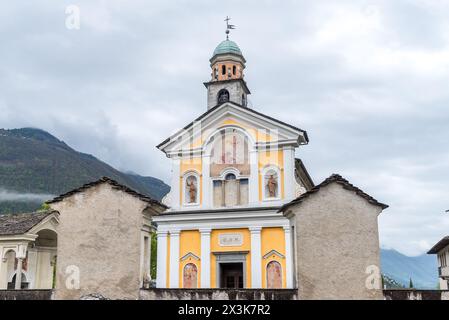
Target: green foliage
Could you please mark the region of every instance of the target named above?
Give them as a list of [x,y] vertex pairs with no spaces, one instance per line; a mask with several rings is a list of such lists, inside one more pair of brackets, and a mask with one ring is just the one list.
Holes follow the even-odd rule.
[[[28,128],[9,130],[0,129],[0,189],[22,193],[32,193],[58,195],[76,188],[86,183],[94,181],[104,176],[109,177],[143,194],[159,200],[169,191],[169,187],[159,179],[123,173],[90,155],[77,152],[64,143],[43,130]],[[0,206],[0,213],[9,213],[34,211],[39,209],[41,203],[20,201],[1,201]]]
[[47,211],[51,209],[50,205],[48,205],[48,204],[44,202],[41,206],[37,211]]
[[411,277],[410,279],[409,282],[409,288],[414,288],[413,282]]
[[150,272],[151,276],[151,279],[156,279],[156,275],[157,257],[157,237],[156,233],[152,233],[151,238],[151,264],[150,268],[151,268]]

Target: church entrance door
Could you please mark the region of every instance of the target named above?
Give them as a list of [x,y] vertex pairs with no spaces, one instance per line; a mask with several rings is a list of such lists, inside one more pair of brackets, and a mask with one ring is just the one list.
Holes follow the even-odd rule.
[[220,288],[244,288],[243,273],[243,263],[220,263],[220,273],[221,277],[220,282]]

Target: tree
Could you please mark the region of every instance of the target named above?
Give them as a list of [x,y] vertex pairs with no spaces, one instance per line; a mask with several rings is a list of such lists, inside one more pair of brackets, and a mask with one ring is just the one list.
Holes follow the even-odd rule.
[[413,282],[411,277],[410,276],[409,287],[410,288],[414,288]]
[[157,236],[155,232],[153,232],[151,236],[151,264],[150,269],[151,279],[156,279],[156,275],[157,257]]

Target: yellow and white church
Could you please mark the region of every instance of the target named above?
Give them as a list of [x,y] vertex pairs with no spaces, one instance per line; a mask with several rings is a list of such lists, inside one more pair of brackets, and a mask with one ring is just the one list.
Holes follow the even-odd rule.
[[280,207],[311,189],[314,185],[301,160],[295,158],[295,149],[309,142],[306,131],[263,114],[251,106],[248,100],[249,90],[244,78],[246,60],[237,44],[228,38],[216,47],[210,60],[211,79],[204,84],[207,90],[207,111],[157,146],[172,162],[171,190],[164,200],[170,209],[152,218],[157,227],[157,288],[295,288],[295,250],[294,223],[278,211]]

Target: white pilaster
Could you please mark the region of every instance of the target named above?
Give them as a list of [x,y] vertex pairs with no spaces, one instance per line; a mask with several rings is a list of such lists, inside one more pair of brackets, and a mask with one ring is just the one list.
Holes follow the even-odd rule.
[[202,157],[202,188],[203,192],[202,203],[203,208],[210,208],[211,206],[211,196],[212,182],[210,178],[210,156],[206,155]]
[[0,244],[0,290],[5,289],[7,289],[7,277],[6,273],[7,265],[7,261],[5,257],[4,256],[3,248]]
[[17,258],[17,267],[16,271],[15,286],[15,290],[17,290],[21,289],[22,275],[22,265],[23,259],[21,258]]
[[257,150],[251,150],[250,153],[250,168],[249,189],[249,204],[251,205],[255,205],[259,203],[259,180],[258,159],[258,155]]
[[210,268],[210,241],[211,229],[200,229],[201,239],[201,279],[200,284],[201,288],[210,288]]
[[170,230],[170,256],[169,261],[170,261],[169,284],[169,288],[179,288],[179,261],[180,257],[179,256],[180,234],[180,230]]
[[148,279],[152,280],[151,279],[151,256],[152,238],[152,232],[149,233],[147,252],[147,258],[146,265],[145,269],[147,274]]
[[286,288],[291,289],[289,288],[293,288],[293,258],[292,254],[293,254],[292,250],[291,227],[289,226],[284,226],[285,245],[286,267],[285,273],[286,275]]
[[261,227],[251,227],[249,228],[251,235],[251,288],[262,288],[262,270],[261,257],[262,259],[261,252]]
[[167,270],[166,256],[167,254],[167,231],[157,231],[157,264],[156,287],[159,288],[166,288],[167,286],[166,282]]
[[27,250],[28,244],[18,244],[18,249],[16,253],[16,257],[18,261],[17,265],[16,276],[15,289],[21,289],[22,275],[22,265],[23,259],[25,259],[27,255]]
[[171,192],[171,205],[172,209],[179,209],[180,205],[180,163],[180,159],[173,159],[172,164],[172,171]]
[[285,200],[289,201],[295,199],[295,152],[294,147],[288,146],[283,149],[284,167],[284,188]]

